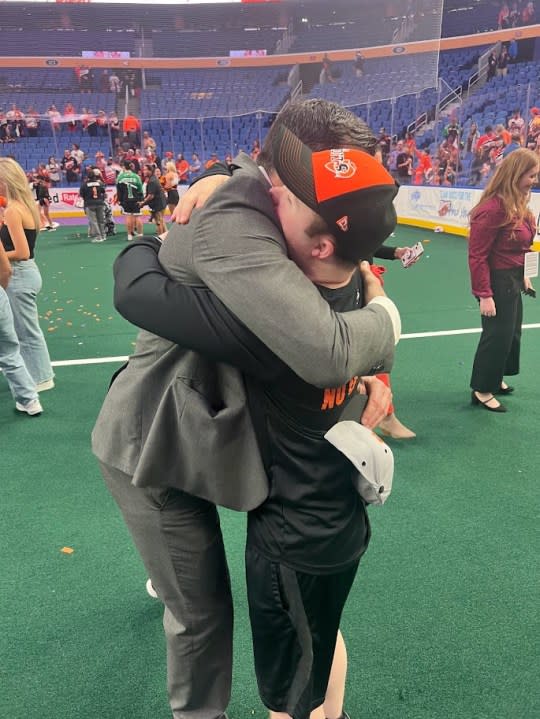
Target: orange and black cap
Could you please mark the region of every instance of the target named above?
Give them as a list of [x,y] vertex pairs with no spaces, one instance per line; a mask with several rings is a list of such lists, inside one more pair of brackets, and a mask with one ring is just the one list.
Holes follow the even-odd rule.
[[379,248],[394,229],[397,221],[393,200],[398,190],[395,181],[380,162],[363,150],[356,148],[339,148],[313,151],[285,126],[281,126],[275,134],[272,150],[274,168],[282,181],[292,193],[324,219],[339,242],[340,254],[343,258],[354,262],[370,256]]

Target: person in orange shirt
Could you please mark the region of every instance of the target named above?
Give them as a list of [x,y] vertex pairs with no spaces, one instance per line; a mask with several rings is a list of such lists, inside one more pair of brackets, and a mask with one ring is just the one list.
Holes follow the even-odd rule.
[[220,160],[218,159],[217,153],[213,152],[210,157],[205,163],[204,167],[206,168],[204,169],[209,169]]
[[183,153],[178,153],[176,161],[176,169],[178,176],[178,184],[187,184],[189,180],[189,176],[190,166],[188,162],[184,157]]
[[126,115],[123,120],[122,127],[124,134],[127,135],[128,141],[133,145],[137,147],[140,146],[140,134],[141,126],[139,120],[133,115]]

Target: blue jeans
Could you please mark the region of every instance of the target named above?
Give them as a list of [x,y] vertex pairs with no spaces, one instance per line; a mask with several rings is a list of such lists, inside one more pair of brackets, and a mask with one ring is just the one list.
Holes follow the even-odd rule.
[[15,401],[25,404],[38,398],[35,383],[32,379],[21,356],[19,343],[15,332],[13,315],[6,291],[0,285],[0,368],[3,372]]
[[41,275],[33,258],[25,261],[16,261],[12,262],[13,273],[7,289],[7,292],[13,313],[15,330],[19,341],[21,354],[28,370],[35,383],[38,384],[52,379],[54,375],[46,342],[40,326],[36,301],[42,285]]

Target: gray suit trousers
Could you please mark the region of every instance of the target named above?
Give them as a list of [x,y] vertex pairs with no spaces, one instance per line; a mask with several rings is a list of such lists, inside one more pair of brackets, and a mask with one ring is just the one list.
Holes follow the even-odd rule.
[[120,509],[154,587],[165,607],[163,621],[167,644],[167,668],[169,700],[174,719],[218,719],[225,711],[230,699],[232,667],[232,640],[233,612],[229,577],[218,514],[215,506],[207,501],[188,495],[180,490],[133,486],[130,476],[101,462],[101,470],[108,488]]

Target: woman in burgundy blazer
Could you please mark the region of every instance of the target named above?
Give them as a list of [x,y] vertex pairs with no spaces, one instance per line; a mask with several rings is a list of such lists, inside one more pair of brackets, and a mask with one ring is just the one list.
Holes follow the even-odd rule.
[[471,399],[473,404],[495,412],[506,412],[506,407],[499,402],[494,395],[509,394],[514,390],[504,382],[503,375],[518,375],[519,369],[522,311],[521,291],[532,292],[531,280],[524,276],[524,258],[536,234],[535,218],[528,206],[531,189],[538,179],[539,157],[528,149],[517,149],[505,158],[486,187],[478,203],[470,213],[469,264],[473,294],[479,302],[482,325],[482,332],[474,360],[470,386],[472,391]]

